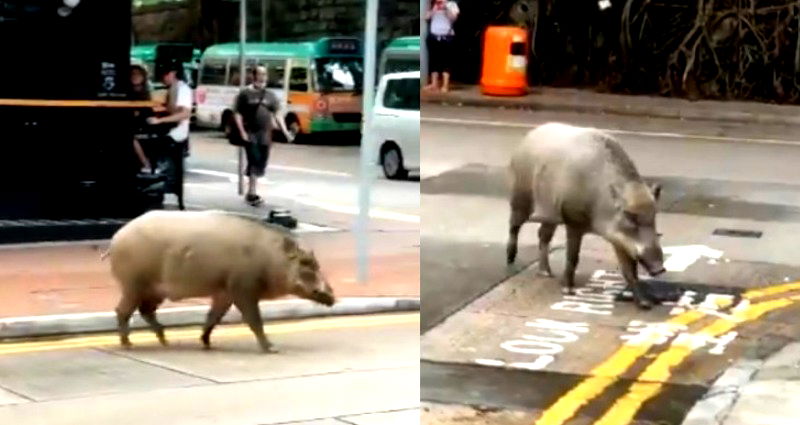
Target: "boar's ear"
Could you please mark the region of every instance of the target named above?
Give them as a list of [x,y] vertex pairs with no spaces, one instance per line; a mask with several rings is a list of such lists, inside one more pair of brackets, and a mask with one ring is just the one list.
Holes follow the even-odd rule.
[[649,186],[652,194],[656,202],[657,201],[658,201],[660,197],[662,186],[658,183],[651,183]]
[[625,205],[622,198],[622,195],[618,189],[613,185],[609,185],[609,192],[612,200],[614,204],[615,205],[620,208],[624,208]]
[[283,243],[283,249],[288,258],[293,259],[298,257],[299,252],[299,248],[297,242],[292,239],[288,237],[285,237]]

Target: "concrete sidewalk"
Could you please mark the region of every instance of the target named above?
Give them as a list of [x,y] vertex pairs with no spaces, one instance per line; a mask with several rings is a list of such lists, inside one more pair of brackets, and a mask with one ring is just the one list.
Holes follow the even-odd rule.
[[[0,338],[21,337],[114,330],[116,326],[113,311],[119,296],[118,284],[111,278],[108,261],[100,261],[99,254],[108,245],[106,241],[72,244],[38,244],[17,248],[0,248],[0,307]],[[371,259],[370,281],[364,286],[355,280],[354,237],[351,233],[330,233],[303,236],[312,240],[315,251],[340,303],[332,309],[314,305],[308,301],[291,299],[262,303],[264,317],[270,319],[289,319],[323,315],[356,314],[419,310],[419,253],[413,249],[378,251]],[[165,302],[158,314],[166,325],[194,325],[203,323],[208,303],[208,299],[189,299],[179,302]],[[238,312],[231,310],[227,321],[238,321]],[[145,326],[138,318],[134,322],[135,327]],[[382,240],[393,235],[381,235]]]
[[800,125],[800,106],[767,104],[755,102],[703,100],[699,101],[653,96],[638,96],[598,93],[590,90],[543,87],[534,87],[529,95],[516,97],[498,97],[482,95],[478,86],[456,86],[449,93],[431,92],[422,92],[423,103],[450,105],[560,111],[599,114],[607,114],[691,120],[766,124],[791,126]]
[[765,360],[742,360],[730,367],[713,385],[705,396],[690,411],[681,425],[756,425],[760,424],[779,425],[792,425],[800,423],[800,411],[797,406],[800,402],[800,342],[794,342],[786,346]]

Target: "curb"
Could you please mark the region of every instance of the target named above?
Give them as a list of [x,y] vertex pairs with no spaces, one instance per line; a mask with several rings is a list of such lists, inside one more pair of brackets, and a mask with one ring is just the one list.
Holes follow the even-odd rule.
[[763,365],[765,361],[757,360],[742,360],[727,369],[713,384],[702,398],[692,408],[684,419],[681,425],[718,425],[723,424],[739,396],[739,389],[750,381]]
[[[783,404],[792,404],[797,398],[797,392],[791,392],[788,398],[783,394],[765,394],[761,384],[772,382],[796,382],[800,375],[799,365],[800,342],[790,342],[763,360],[757,359],[740,360],[727,369],[712,385],[705,396],[694,405],[685,418],[681,425],[717,425],[751,423],[750,412],[755,411],[765,414],[760,423],[797,423],[794,411],[769,412],[763,411],[763,403],[783,397]],[[762,389],[752,392],[753,386]]]
[[[420,298],[372,297],[341,298],[333,307],[326,307],[304,300],[264,301],[260,303],[261,314],[265,321],[382,313],[420,311]],[[101,332],[117,331],[117,321],[115,312],[98,312],[57,315],[18,317],[0,319],[0,339],[23,338]],[[159,309],[157,313],[159,321],[166,327],[203,325],[209,306],[190,306]],[[232,307],[223,319],[221,323],[241,323],[240,311]],[[130,325],[130,329],[149,329],[137,311],[133,316]]]
[[[490,107],[499,108],[537,110],[546,110],[550,111],[631,116],[645,116],[649,117],[682,120],[766,124],[789,125],[793,126],[800,125],[800,118],[788,115],[784,116],[770,114],[735,111],[722,111],[712,112],[708,110],[640,106],[627,104],[620,108],[609,104],[555,103],[550,103],[539,101],[529,95],[521,98],[483,97],[478,98],[429,96],[421,98],[423,103],[450,106]],[[710,104],[707,109],[714,108]]]

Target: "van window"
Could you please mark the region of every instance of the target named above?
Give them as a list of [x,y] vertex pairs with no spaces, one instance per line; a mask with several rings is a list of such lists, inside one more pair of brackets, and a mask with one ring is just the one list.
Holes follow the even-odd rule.
[[308,69],[305,67],[292,67],[290,77],[290,90],[294,91],[307,92],[309,88],[308,79]]
[[211,85],[223,85],[225,82],[226,66],[224,62],[207,62],[202,64],[201,79],[200,84]]
[[414,110],[418,111],[420,108],[420,80],[417,78],[408,78],[404,79],[394,79],[387,81],[387,85],[385,90],[383,102],[385,107],[393,109],[410,110]]

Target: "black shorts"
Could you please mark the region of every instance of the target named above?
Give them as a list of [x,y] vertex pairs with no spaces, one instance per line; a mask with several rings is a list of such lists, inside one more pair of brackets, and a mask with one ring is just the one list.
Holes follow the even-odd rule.
[[430,34],[427,38],[428,54],[430,71],[439,73],[444,72],[450,73],[452,69],[452,62],[454,43],[454,36],[437,36]]
[[251,142],[245,147],[247,161],[247,165],[245,171],[245,175],[260,177],[264,176],[269,157],[271,143],[268,141],[264,142],[260,135],[256,134],[249,134]]

